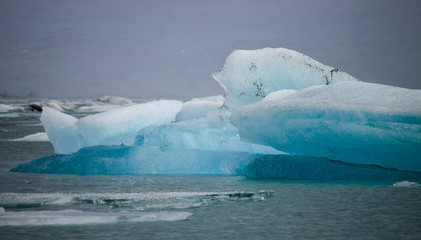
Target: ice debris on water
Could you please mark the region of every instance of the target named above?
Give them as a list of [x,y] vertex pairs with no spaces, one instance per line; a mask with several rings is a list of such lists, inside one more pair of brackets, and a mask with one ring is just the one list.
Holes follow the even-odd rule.
[[165,211],[153,212],[98,212],[82,211],[74,209],[68,209],[70,210],[50,211],[43,210],[37,211],[10,211],[0,214],[0,226],[28,226],[75,225],[98,224],[132,223],[140,222],[173,221],[184,220],[191,216],[193,213],[185,212],[181,212],[173,211],[169,212]]
[[[56,153],[67,154],[42,158],[15,168],[13,171],[91,174],[116,174],[137,173],[160,174],[245,174],[250,177],[303,178],[331,179],[344,178],[373,178],[400,179],[404,176],[416,176],[410,171],[421,171],[421,90],[412,90],[378,84],[364,83],[333,67],[326,66],[307,56],[291,50],[266,48],[258,50],[237,50],[229,55],[222,70],[212,75],[225,90],[224,96],[195,99],[186,102],[163,100],[134,105],[123,99],[99,99],[99,101],[130,105],[118,109],[78,119],[45,106],[41,119]],[[280,160],[286,152],[296,157],[286,161]],[[405,174],[395,170],[408,170]]]
[[14,139],[11,141],[28,141],[32,142],[43,141],[49,141],[47,134],[44,132],[39,132],[37,133],[28,135],[21,138]]
[[50,206],[90,204],[99,205],[108,205],[115,208],[134,208],[140,210],[158,210],[190,208],[222,202],[231,201],[259,201],[264,200],[273,196],[273,190],[261,190],[257,191],[247,191],[207,192],[153,192],[131,193],[40,193],[0,193],[0,204],[11,208],[32,206],[37,205]]
[[421,185],[416,183],[416,182],[405,181],[401,181],[401,182],[394,183],[393,186],[394,187],[420,187]]

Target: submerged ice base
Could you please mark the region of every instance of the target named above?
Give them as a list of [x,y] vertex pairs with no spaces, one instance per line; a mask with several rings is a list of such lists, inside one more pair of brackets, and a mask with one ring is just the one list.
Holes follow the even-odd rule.
[[294,179],[298,180],[302,179],[317,180],[350,180],[354,179],[363,180],[396,180],[421,179],[421,172],[401,171],[394,169],[388,169],[374,165],[356,164],[349,164],[325,158],[312,157],[288,155],[264,155],[252,160],[243,171],[242,174],[248,178],[255,179]]
[[81,149],[77,153],[62,155],[58,155],[48,156],[20,165],[10,171],[15,172],[48,173],[59,174],[100,175],[144,174],[179,174],[196,175],[200,174],[207,175],[235,175],[252,160],[261,155],[245,152],[224,151],[167,149],[154,146],[147,146],[139,148],[134,148],[126,146],[94,146]]

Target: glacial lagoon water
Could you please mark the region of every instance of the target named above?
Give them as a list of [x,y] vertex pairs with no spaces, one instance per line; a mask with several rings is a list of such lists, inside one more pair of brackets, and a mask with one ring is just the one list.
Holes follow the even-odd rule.
[[[242,176],[158,175],[142,175],[86,176],[66,174],[41,174],[8,172],[13,168],[27,161],[54,154],[51,143],[41,141],[8,141],[44,131],[39,121],[40,114],[23,111],[16,116],[0,117],[0,239],[58,239],[106,239],[321,239],[419,239],[421,235],[421,187],[416,184],[410,184],[405,182],[372,180],[359,181],[343,180],[253,180]],[[411,179],[410,182],[421,183],[421,180]]]

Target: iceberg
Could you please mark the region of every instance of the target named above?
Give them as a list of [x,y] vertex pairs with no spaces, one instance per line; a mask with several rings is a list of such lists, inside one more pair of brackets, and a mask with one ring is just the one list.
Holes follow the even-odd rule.
[[123,107],[127,106],[134,105],[133,101],[129,99],[121,97],[115,96],[110,96],[106,95],[93,100],[88,101],[81,103],[80,103],[73,107],[74,111],[79,112],[104,112]]
[[241,107],[233,110],[231,117],[231,123],[239,129],[239,133],[242,139],[249,142],[271,146],[279,150],[298,155],[324,157],[349,163],[362,164],[373,164],[388,168],[395,168],[401,170],[421,171],[421,90],[413,90],[377,84],[350,81],[348,82],[339,82],[326,86],[313,86],[296,92],[281,100],[262,102]]
[[346,81],[359,81],[346,73],[332,67],[327,66],[305,55],[295,51],[283,48],[266,48],[257,50],[236,50],[229,55],[226,60],[222,70],[213,74],[214,79],[225,89],[225,107],[234,108],[258,102],[270,93],[278,90],[291,89],[299,90],[314,85],[327,85],[335,82]]
[[143,128],[150,126],[159,125],[173,121],[180,110],[183,102],[174,100],[161,100],[119,108],[105,112],[87,116],[79,119],[44,106],[44,110],[41,116],[41,121],[52,144],[56,153],[63,154],[73,153],[84,147],[100,145],[110,145],[131,144],[137,132]]
[[[410,171],[421,171],[421,90],[412,90],[377,84],[364,83],[335,68],[324,65],[309,57],[291,50],[266,48],[252,51],[238,50],[229,55],[222,70],[213,75],[226,92],[223,96],[192,99],[188,101],[164,100],[132,105],[130,100],[106,96],[95,101],[95,106],[105,103],[120,108],[101,113],[90,115],[79,119],[45,106],[41,120],[57,155],[45,157],[21,165],[11,170],[24,172],[88,174],[238,174],[253,178],[358,179],[415,179],[420,175]],[[86,103],[74,108],[74,112],[90,105]]]
[[10,171],[25,172],[77,174],[82,175],[91,174],[191,174],[226,175],[239,174],[239,170],[244,168],[253,159],[263,154],[284,154],[268,146],[257,145],[241,141],[237,129],[229,123],[229,112],[223,108],[208,113],[207,117],[193,120],[146,127],[138,132],[132,146],[97,146],[85,147],[72,154],[62,154],[41,158],[21,165]]
[[134,103],[131,100],[123,97],[113,96],[106,95],[97,99],[97,101],[108,104],[115,105],[128,105]]

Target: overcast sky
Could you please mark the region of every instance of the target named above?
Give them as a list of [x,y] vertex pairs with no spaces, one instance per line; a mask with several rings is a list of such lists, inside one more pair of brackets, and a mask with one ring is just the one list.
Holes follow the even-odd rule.
[[421,57],[421,1],[397,0],[319,0],[241,0],[236,1],[222,0],[201,1],[171,0],[132,1],[126,0],[26,0],[0,0],[0,94],[25,96],[32,91],[35,95],[45,97],[96,97],[104,95],[112,95],[141,98],[185,98],[222,94],[223,90],[211,77],[212,73],[221,69],[228,54],[236,49],[256,49],[266,47],[284,47],[301,52],[323,63],[340,69],[363,81],[421,89],[421,80],[419,76]]

